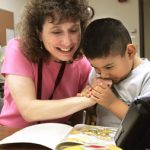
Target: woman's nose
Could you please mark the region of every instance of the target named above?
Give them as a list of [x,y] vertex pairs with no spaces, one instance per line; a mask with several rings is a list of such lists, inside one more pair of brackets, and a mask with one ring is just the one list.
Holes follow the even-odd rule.
[[67,34],[66,33],[63,37],[62,41],[64,42],[62,42],[64,46],[68,47],[71,46],[72,42],[71,37],[71,35]]

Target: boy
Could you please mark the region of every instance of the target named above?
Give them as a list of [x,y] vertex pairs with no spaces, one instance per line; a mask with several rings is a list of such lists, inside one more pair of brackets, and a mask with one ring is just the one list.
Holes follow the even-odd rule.
[[[100,99],[96,102],[99,104],[96,109],[97,115],[97,124],[107,126],[118,126],[128,110],[128,106],[139,96],[150,96],[150,62],[146,58],[144,59],[140,58],[136,53],[136,47],[132,43],[129,33],[123,24],[118,20],[111,18],[103,18],[94,21],[90,23],[86,30],[84,39],[83,44],[83,51],[93,67],[94,68],[90,76],[90,80],[99,75],[95,81],[96,87],[91,90],[91,88],[88,88],[93,97],[97,97]],[[89,93],[86,91],[82,94]]]

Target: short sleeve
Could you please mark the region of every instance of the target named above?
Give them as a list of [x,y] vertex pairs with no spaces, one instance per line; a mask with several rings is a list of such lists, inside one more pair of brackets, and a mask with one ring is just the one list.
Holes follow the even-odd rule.
[[2,65],[2,69],[1,72],[4,77],[7,74],[21,75],[26,76],[32,77],[33,73],[32,66],[31,68],[32,64],[25,56],[24,56],[19,45],[19,39],[17,38],[10,40],[7,45],[6,48],[6,50],[3,63]]

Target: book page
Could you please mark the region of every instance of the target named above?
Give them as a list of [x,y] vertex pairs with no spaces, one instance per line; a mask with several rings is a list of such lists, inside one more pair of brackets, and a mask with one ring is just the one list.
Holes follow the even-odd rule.
[[30,143],[39,144],[47,147],[53,149],[55,149],[56,145],[61,142],[64,138],[69,132],[72,128],[71,126],[65,124],[55,123],[42,123],[44,124],[39,124],[30,126],[22,129],[9,136],[4,139],[0,141],[0,144],[17,143]]
[[75,145],[77,146],[72,146],[64,148],[63,150],[124,150],[114,145],[104,146],[97,146],[91,145],[87,146],[83,145]]
[[98,147],[112,145],[116,145],[115,142],[114,137],[118,129],[118,128],[113,127],[95,126],[90,125],[78,124],[73,128],[65,138],[61,144],[59,144],[56,148],[57,150],[61,150],[67,147],[75,145],[84,145],[90,147],[88,146],[93,146]]

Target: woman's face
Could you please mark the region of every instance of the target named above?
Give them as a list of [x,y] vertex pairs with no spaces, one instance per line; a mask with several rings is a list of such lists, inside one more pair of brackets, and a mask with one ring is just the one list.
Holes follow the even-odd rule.
[[43,29],[41,33],[41,37],[40,37],[45,47],[50,54],[52,60],[56,60],[67,61],[72,60],[74,54],[78,48],[80,44],[81,38],[81,32],[80,21],[72,22],[65,22],[57,24],[52,23],[47,19],[44,24],[43,27]]

